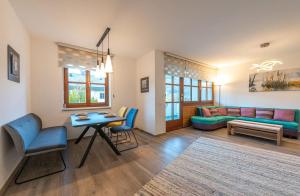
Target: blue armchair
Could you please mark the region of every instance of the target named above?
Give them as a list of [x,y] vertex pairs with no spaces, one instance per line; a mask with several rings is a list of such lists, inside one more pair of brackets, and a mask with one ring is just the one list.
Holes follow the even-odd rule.
[[[26,160],[17,174],[15,181],[16,184],[20,184],[54,174],[64,171],[66,167],[63,157],[62,152],[66,149],[67,143],[67,135],[66,128],[62,126],[58,127],[53,127],[42,129],[42,122],[40,118],[36,115],[31,113],[26,115],[11,122],[3,126],[8,133],[11,137],[18,152],[22,153]],[[18,180],[23,170],[28,162],[30,157],[37,155],[44,154],[51,152],[59,152],[64,168],[61,170],[53,172],[40,176],[19,182]]]

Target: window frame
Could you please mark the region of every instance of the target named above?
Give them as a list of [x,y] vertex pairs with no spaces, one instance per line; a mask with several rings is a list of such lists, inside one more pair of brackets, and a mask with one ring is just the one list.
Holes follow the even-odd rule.
[[[200,88],[201,84],[201,80],[197,80],[198,84],[197,86],[194,86],[192,81],[194,80],[192,78],[188,78],[190,81],[190,85],[185,85],[184,82],[184,77],[183,79],[183,103],[196,103],[201,102],[201,96],[200,98],[201,93],[200,89],[202,88]],[[190,89],[190,101],[185,101],[184,98],[184,89],[185,87],[189,87]],[[193,94],[192,91],[193,87],[197,87],[198,91],[198,97],[197,101],[193,101],[192,98]]]
[[[84,71],[86,72],[86,81],[84,82],[77,82],[69,81],[68,78],[68,68],[64,68],[64,108],[76,108],[95,107],[105,107],[109,106],[109,97],[110,99],[109,90],[109,74],[107,74],[105,79],[105,83],[99,83],[91,82],[90,79],[90,71],[88,70]],[[86,103],[69,103],[69,83],[76,84],[85,84],[86,90]],[[99,103],[91,103],[91,86],[92,84],[99,85],[104,85],[105,87],[105,102]]]
[[[201,80],[201,85],[199,86],[201,86],[200,90],[201,92],[201,96],[200,98],[201,102],[212,102],[214,99],[214,83],[206,80]],[[205,89],[206,93],[206,100],[202,100],[202,90]],[[209,100],[208,99],[208,89],[211,89],[212,94],[211,97],[213,99]],[[205,82],[206,85],[204,86],[202,86],[202,82]],[[208,86],[208,82],[212,83],[211,84],[211,87]]]
[[[174,88],[175,86],[180,88],[181,88],[181,85],[182,81],[181,77],[170,75],[168,76],[171,76],[171,83],[167,83],[165,80],[165,88],[167,85],[171,86],[171,95],[172,93],[171,101],[166,101],[166,95],[165,98],[165,104],[172,104],[172,119],[167,120],[165,115],[165,121],[168,122],[173,121],[177,121],[181,119],[182,111],[181,112],[181,107],[180,105],[179,117],[178,119],[174,119],[174,105],[175,103],[180,104],[181,104],[182,100],[181,102],[182,97],[181,99],[181,94],[179,94],[179,101],[175,101],[174,98],[174,92],[173,94]],[[175,84],[174,81],[174,77],[178,77],[179,79],[179,84]]]

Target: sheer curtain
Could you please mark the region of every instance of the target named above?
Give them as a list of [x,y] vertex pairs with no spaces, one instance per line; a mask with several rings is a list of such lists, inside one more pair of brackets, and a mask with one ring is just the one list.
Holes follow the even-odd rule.
[[196,62],[182,58],[174,56],[174,55],[167,53],[166,52],[164,57],[165,63],[165,74],[168,75],[176,76],[180,77],[189,78],[200,80],[213,81],[215,77],[217,74],[217,68],[204,64],[205,63]]

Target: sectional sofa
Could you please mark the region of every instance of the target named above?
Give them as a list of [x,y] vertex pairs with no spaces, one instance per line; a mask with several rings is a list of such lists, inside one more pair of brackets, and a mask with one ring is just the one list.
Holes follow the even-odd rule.
[[207,106],[203,107],[198,107],[196,116],[191,117],[192,126],[197,129],[208,131],[226,127],[228,121],[237,119],[241,120],[257,122],[273,124],[282,125],[283,127],[283,134],[285,137],[298,138],[299,126],[299,119],[300,111],[296,109],[289,110],[285,109],[273,108],[262,108],[246,107],[224,106],[220,107],[214,106]]

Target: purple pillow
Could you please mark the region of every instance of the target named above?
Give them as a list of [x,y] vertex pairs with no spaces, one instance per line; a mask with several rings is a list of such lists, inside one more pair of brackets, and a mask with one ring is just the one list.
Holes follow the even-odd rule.
[[240,108],[227,108],[227,115],[230,116],[240,116]]
[[286,109],[286,110],[279,109],[275,109],[274,116],[274,120],[289,121],[293,122],[295,117],[295,112],[294,110],[290,110]]
[[241,108],[241,116],[248,117],[250,117],[255,118],[256,113],[256,109],[254,108]]
[[262,118],[269,119],[273,119],[274,111],[273,109],[267,109],[261,108],[257,108],[256,111],[256,118]]

